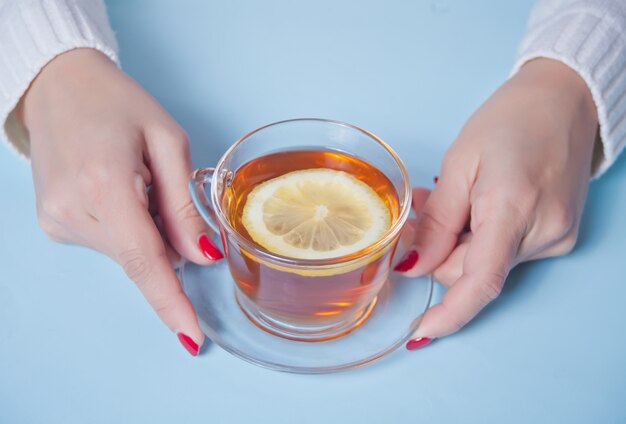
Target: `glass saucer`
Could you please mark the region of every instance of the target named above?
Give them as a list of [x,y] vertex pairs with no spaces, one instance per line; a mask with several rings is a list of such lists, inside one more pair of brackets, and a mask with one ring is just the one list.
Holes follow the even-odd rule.
[[369,318],[362,326],[339,338],[322,342],[309,342],[295,341],[276,336],[263,331],[249,320],[240,308],[235,297],[235,285],[225,260],[210,266],[200,266],[187,262],[180,271],[181,282],[198,315],[200,326],[205,335],[218,345],[235,356],[262,367],[285,372],[312,374],[329,373],[361,367],[382,358],[404,344],[416,329],[423,313],[430,304],[433,288],[431,277],[405,278],[395,273],[380,293],[375,307]]

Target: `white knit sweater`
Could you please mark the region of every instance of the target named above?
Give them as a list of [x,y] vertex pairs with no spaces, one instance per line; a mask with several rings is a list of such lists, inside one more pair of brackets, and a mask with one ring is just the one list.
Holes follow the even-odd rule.
[[590,89],[597,109],[600,126],[599,134],[602,148],[594,159],[594,175],[599,176],[613,163],[626,144],[626,0],[539,0],[530,15],[529,29],[521,44],[517,61],[513,69],[513,74],[527,61],[540,56],[558,60],[573,68],[585,81]]
[[82,47],[98,49],[118,64],[117,50],[115,38],[108,22],[105,6],[102,0],[0,0],[0,120],[4,125],[0,137],[25,157],[29,157],[29,145],[28,134],[14,112],[16,106],[20,99],[39,72],[47,63],[58,55],[69,50]]
[[[592,93],[599,114],[601,148],[594,164],[594,173],[599,175],[611,165],[626,144],[626,0],[539,0],[531,13],[528,31],[522,42],[518,58],[513,69],[513,74],[527,61],[540,56],[559,60],[574,69],[586,82]],[[25,157],[29,154],[28,134],[13,111],[19,100],[43,66],[57,55],[74,48],[87,47],[98,49],[118,63],[115,39],[108,22],[103,0],[0,0],[0,122],[4,123],[1,137]]]

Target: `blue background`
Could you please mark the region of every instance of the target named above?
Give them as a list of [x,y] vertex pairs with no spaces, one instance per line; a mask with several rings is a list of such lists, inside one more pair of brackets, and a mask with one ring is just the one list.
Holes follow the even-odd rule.
[[[524,265],[513,271],[501,297],[463,331],[417,352],[398,351],[370,367],[337,375],[305,376],[271,372],[246,363],[211,345],[199,358],[190,357],[161,323],[122,271],[109,259],[82,248],[53,244],[38,229],[29,167],[5,149],[0,149],[0,236],[0,423],[132,423],[344,422],[357,423],[556,422],[626,422],[626,292],[623,241],[626,235],[626,161],[624,157],[599,181],[593,182],[577,249],[567,257]],[[192,141],[195,166],[212,164],[235,139],[260,125],[290,117],[315,116],[339,119],[360,125],[387,140],[406,161],[415,184],[430,185],[445,150],[470,114],[508,75],[532,2],[491,0],[389,1],[133,1],[108,1],[111,21],[119,40],[123,67],[160,101],[187,130]]]

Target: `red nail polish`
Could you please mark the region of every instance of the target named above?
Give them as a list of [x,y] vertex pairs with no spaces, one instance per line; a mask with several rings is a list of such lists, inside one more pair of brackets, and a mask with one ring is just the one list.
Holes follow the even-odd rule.
[[432,339],[427,337],[423,337],[414,339],[408,341],[406,345],[406,349],[410,351],[416,350],[426,346],[432,342]]
[[204,255],[210,260],[215,261],[222,259],[224,257],[222,253],[219,249],[208,237],[208,236],[203,234],[199,237],[198,242],[199,247]]
[[178,338],[180,342],[187,351],[194,357],[198,355],[199,350],[199,346],[190,337],[183,333],[177,333]]
[[437,177],[436,175],[433,179],[434,183],[437,183],[439,179],[438,175]]
[[404,257],[394,268],[394,271],[399,272],[404,272],[408,271],[414,267],[418,260],[419,256],[416,250],[410,250]]

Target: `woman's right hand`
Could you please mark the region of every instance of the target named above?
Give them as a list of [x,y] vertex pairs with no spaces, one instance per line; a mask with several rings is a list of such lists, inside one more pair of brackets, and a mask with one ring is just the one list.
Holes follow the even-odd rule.
[[210,241],[205,224],[196,211],[187,189],[191,166],[186,134],[152,97],[105,56],[93,49],[76,49],[58,56],[41,71],[18,106],[18,112],[30,134],[32,167],[40,225],[50,238],[59,242],[78,244],[100,251],[118,262],[135,283],[163,321],[178,337],[185,348],[195,357],[204,339],[192,306],[182,290],[169,259],[178,254],[194,262],[205,265],[222,258],[221,251]]

